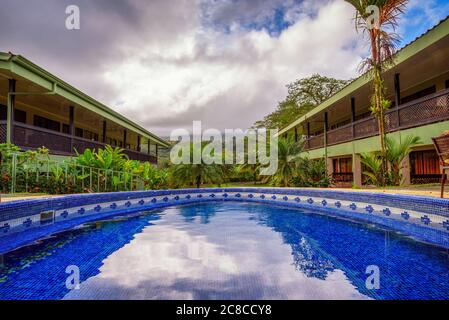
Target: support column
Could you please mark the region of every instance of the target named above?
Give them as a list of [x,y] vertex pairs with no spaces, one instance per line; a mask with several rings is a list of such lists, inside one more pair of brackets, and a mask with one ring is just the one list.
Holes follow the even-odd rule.
[[128,130],[124,129],[123,138],[123,149],[126,149],[127,141],[127,131]]
[[403,185],[407,186],[411,184],[411,174],[410,157],[408,154],[404,159],[402,163],[401,173],[403,181]]
[[328,114],[326,111],[324,114],[324,125],[323,129],[324,133],[324,146],[326,149],[327,145],[327,135],[329,127],[328,120]]
[[355,98],[353,97],[351,97],[351,113],[352,131],[352,137],[355,138],[354,122],[356,121],[356,111]]
[[328,121],[328,114],[326,111],[324,114],[324,127],[326,132],[327,132],[329,128]]
[[401,96],[400,89],[401,91],[400,81],[400,74],[396,72],[394,80],[395,98],[395,106],[398,107],[399,107],[401,100]]
[[9,79],[8,82],[8,89],[7,110],[7,133],[6,142],[9,143],[13,143],[14,139],[13,135],[14,133],[14,116],[15,110],[16,98],[14,94],[16,90],[16,80],[14,79]]
[[140,135],[137,135],[137,148],[136,148],[139,153],[141,150],[141,139]]
[[70,148],[71,152],[74,152],[74,108],[75,107],[71,106],[69,108],[69,127],[70,141],[71,145]]
[[362,187],[362,165],[361,158],[360,154],[353,154],[353,182],[354,186],[358,187]]
[[310,122],[307,122],[307,147],[310,148]]
[[397,118],[397,122],[399,129],[401,125],[400,118],[399,107],[401,103],[401,93],[400,78],[400,74],[396,72],[394,80],[395,96],[395,103]]
[[[329,113],[325,112],[324,117],[324,153],[326,164],[328,161],[328,154],[327,141],[328,141],[327,137],[328,127],[329,129],[328,122],[328,114]],[[328,167],[326,167],[326,173],[328,177],[330,174],[329,170],[328,172]]]
[[333,160],[331,158],[327,158],[326,161],[327,174],[330,178],[334,172],[333,164]]
[[354,122],[356,121],[356,110],[355,99],[353,96],[351,99],[351,121]]
[[102,138],[102,142],[105,143],[106,143],[107,137],[106,138],[107,130],[107,123],[105,119],[103,122]]
[[152,140],[148,139],[147,144],[148,151],[147,149],[148,156],[149,155],[150,155],[151,141]]

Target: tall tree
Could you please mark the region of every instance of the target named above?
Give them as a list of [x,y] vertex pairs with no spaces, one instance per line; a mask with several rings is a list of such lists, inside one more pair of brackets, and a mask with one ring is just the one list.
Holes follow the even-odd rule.
[[371,55],[363,61],[361,65],[360,70],[367,73],[373,80],[373,93],[371,105],[372,112],[377,118],[379,129],[383,175],[385,176],[387,169],[385,133],[385,110],[391,106],[391,102],[386,99],[384,78],[383,80],[383,72],[387,66],[393,64],[393,60],[399,40],[399,37],[395,31],[398,25],[398,19],[403,13],[409,0],[345,0],[355,8],[355,20],[356,30],[368,35]]
[[278,103],[276,110],[270,114],[266,116],[263,120],[256,122],[254,126],[260,128],[281,128],[286,126],[292,122],[292,120],[297,118],[305,114],[330,97],[343,88],[349,82],[345,80],[340,80],[319,75],[320,74],[315,74],[310,77],[297,80],[294,82],[287,85],[288,93],[287,97],[282,101]]

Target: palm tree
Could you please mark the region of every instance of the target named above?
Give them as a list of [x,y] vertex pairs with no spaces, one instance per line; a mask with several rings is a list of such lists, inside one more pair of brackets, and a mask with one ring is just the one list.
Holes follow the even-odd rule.
[[[199,189],[203,183],[212,183],[219,184],[223,183],[226,176],[227,169],[224,165],[216,164],[207,164],[202,161],[198,164],[193,164],[193,149],[197,147],[192,144],[190,146],[190,152],[191,158],[190,164],[178,164],[173,167],[172,176],[175,184],[180,185],[194,185]],[[197,148],[202,148],[205,146],[203,145]]]
[[413,147],[422,143],[421,139],[416,136],[408,136],[398,142],[390,137],[386,137],[386,144],[387,152],[386,156],[391,168],[392,180],[393,185],[400,185],[401,181],[401,177],[400,172],[404,159],[408,156],[411,151],[412,147]]
[[383,176],[382,167],[382,160],[378,153],[365,153],[361,155],[361,161],[367,170],[363,171],[363,175],[365,175],[371,183],[377,186],[383,186],[385,179],[381,176]]
[[288,139],[280,138],[278,141],[278,169],[275,174],[266,178],[264,182],[270,182],[276,185],[283,187],[287,187],[290,183],[293,178],[298,175],[298,163],[300,159],[299,155],[304,149],[304,144],[302,143],[296,142],[292,139]]
[[[415,136],[407,136],[398,142],[390,137],[386,137],[385,141],[386,143],[386,158],[390,166],[391,171],[388,177],[388,182],[397,187],[401,184],[401,176],[400,171],[404,160],[409,154],[413,147],[422,143],[420,138]],[[375,152],[371,153],[366,153],[361,155],[361,160],[367,170],[363,174],[368,177],[373,184],[380,186],[386,185],[385,180],[385,174],[383,174],[382,165],[382,156],[378,153]]]
[[[371,56],[363,61],[360,68],[362,72],[368,71],[373,80],[373,93],[371,105],[371,111],[376,117],[378,122],[380,138],[382,169],[384,175],[387,171],[385,133],[385,110],[390,107],[391,102],[386,99],[384,79],[382,73],[387,66],[393,64],[393,60],[397,45],[399,41],[399,37],[395,32],[398,25],[398,18],[403,13],[409,0],[345,0],[349,3],[356,9],[355,22],[357,31],[361,30],[369,36]],[[372,12],[366,10],[371,6],[376,6],[379,10],[379,16],[374,26],[369,21],[372,17]]]
[[194,185],[199,189],[203,183],[216,183],[220,184],[223,183],[225,174],[224,173],[222,165],[206,164],[203,163],[199,164],[180,164],[175,166],[173,170],[173,177],[178,184],[183,185]]

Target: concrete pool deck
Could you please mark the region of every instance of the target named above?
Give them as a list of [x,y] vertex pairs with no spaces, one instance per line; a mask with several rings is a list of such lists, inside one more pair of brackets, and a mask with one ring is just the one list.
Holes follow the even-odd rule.
[[[365,192],[370,193],[375,192],[389,194],[398,194],[403,195],[422,196],[440,198],[440,187],[436,185],[430,186],[399,187],[381,188],[365,188],[361,189],[343,188],[306,188],[313,190],[332,190],[352,192]],[[36,195],[30,194],[23,194],[11,195],[1,194],[0,202],[6,202],[22,200],[49,198],[61,197],[66,195],[56,195],[40,194]],[[244,188],[249,187],[254,187],[263,188],[266,186],[262,186],[246,185],[243,184],[238,186],[236,185],[228,186],[224,186],[234,188],[240,187]],[[445,198],[449,200],[449,191],[445,191]],[[289,189],[295,189],[294,187]],[[302,187],[297,189],[303,189]]]

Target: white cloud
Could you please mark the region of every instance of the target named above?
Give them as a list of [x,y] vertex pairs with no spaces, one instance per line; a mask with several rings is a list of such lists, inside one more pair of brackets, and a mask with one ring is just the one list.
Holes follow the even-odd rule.
[[316,15],[296,16],[298,20],[278,37],[270,37],[265,30],[248,30],[235,26],[231,33],[225,33],[210,27],[205,27],[202,20],[201,6],[199,2],[181,1],[175,10],[168,8],[150,16],[152,26],[157,26],[158,22],[171,21],[169,30],[162,28],[148,29],[142,43],[134,47],[125,44],[121,47],[126,49],[126,60],[111,62],[103,76],[104,81],[113,87],[116,96],[109,102],[120,105],[119,110],[147,127],[165,135],[174,127],[191,127],[191,120],[202,120],[205,126],[221,129],[228,128],[246,128],[272,110],[286,94],[285,85],[295,79],[317,73],[340,78],[348,78],[356,76],[356,68],[364,49],[360,45],[351,20],[353,12],[349,5],[340,0],[323,4],[319,9],[312,4],[316,1],[307,0],[301,6],[315,11]]

